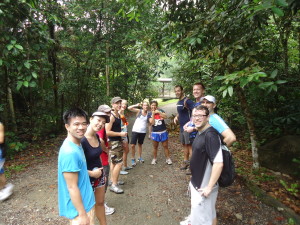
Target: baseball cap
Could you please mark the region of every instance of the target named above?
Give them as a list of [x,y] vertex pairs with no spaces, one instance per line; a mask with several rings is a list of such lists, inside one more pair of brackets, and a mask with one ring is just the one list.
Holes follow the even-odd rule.
[[123,100],[119,97],[115,97],[113,98],[112,98],[111,102],[112,104],[116,103],[120,101],[121,101]]
[[215,104],[216,102],[216,101],[215,97],[211,96],[212,95],[208,95],[204,97],[203,100],[206,99],[206,100]]
[[97,111],[93,113],[92,116],[97,116],[104,117],[106,119],[106,123],[108,123],[110,120],[109,116],[104,112]]
[[110,113],[112,109],[107,105],[101,105],[99,106],[97,111],[99,112]]

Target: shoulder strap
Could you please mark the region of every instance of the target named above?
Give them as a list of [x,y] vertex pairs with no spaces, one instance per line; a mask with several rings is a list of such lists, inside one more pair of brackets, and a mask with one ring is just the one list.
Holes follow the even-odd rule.
[[140,117],[142,113],[142,109],[140,109],[136,116],[136,117]]

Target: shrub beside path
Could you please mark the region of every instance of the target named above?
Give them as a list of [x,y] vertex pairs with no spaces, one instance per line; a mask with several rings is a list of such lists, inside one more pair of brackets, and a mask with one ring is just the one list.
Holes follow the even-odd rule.
[[[190,201],[187,195],[187,187],[190,178],[184,172],[179,170],[181,154],[181,149],[177,137],[170,137],[169,145],[172,153],[173,165],[167,166],[161,146],[159,149],[157,165],[150,165],[152,158],[152,146],[150,140],[146,138],[143,151],[143,157],[146,162],[142,164],[138,163],[134,169],[130,170],[128,175],[120,175],[120,179],[125,181],[123,188],[126,193],[117,195],[108,191],[106,195],[106,200],[110,206],[116,208],[115,214],[107,216],[108,224],[115,225],[174,225],[179,223],[189,213]],[[53,146],[53,150],[56,154],[29,168],[25,171],[14,176],[10,181],[15,184],[15,191],[12,197],[8,200],[1,203],[0,225],[13,225],[18,224],[22,225],[45,224],[54,225],[67,224],[67,220],[58,216],[57,198],[57,152],[60,144]],[[220,190],[217,206],[219,224],[257,224],[261,225],[282,224],[287,224],[287,220],[275,209],[267,206],[262,203],[237,179],[234,185],[228,188]],[[131,118],[130,123],[132,125],[135,118]],[[175,108],[174,104],[165,107]],[[130,162],[130,154],[127,161]]]

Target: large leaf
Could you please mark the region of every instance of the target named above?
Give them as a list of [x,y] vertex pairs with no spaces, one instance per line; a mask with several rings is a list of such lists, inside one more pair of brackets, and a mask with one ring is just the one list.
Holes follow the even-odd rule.
[[228,92],[229,96],[232,96],[233,94],[233,87],[231,86],[228,87]]
[[30,69],[31,65],[27,60],[24,64],[24,66],[28,69]]
[[272,72],[270,78],[275,78],[277,76],[278,72],[278,70],[276,69],[273,71]]
[[276,3],[280,6],[287,7],[288,5],[288,3],[284,0],[276,0]]
[[279,16],[284,16],[284,12],[279,8],[275,7],[273,7],[271,8],[273,12]]
[[15,47],[20,50],[23,50],[23,47],[20,45],[16,44]]

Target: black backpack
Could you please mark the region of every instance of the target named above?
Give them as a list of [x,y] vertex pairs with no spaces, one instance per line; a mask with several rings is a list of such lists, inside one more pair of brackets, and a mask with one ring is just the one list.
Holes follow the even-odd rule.
[[223,158],[223,167],[222,172],[218,180],[218,183],[220,187],[227,187],[231,185],[234,182],[236,173],[235,172],[235,167],[234,160],[232,156],[232,154],[225,144],[222,143],[221,145]]
[[218,183],[220,187],[227,187],[231,185],[234,182],[236,174],[235,171],[235,166],[231,151],[228,148],[223,141],[221,135],[219,134],[221,141],[221,146],[223,158],[223,168],[220,176],[218,180]]

